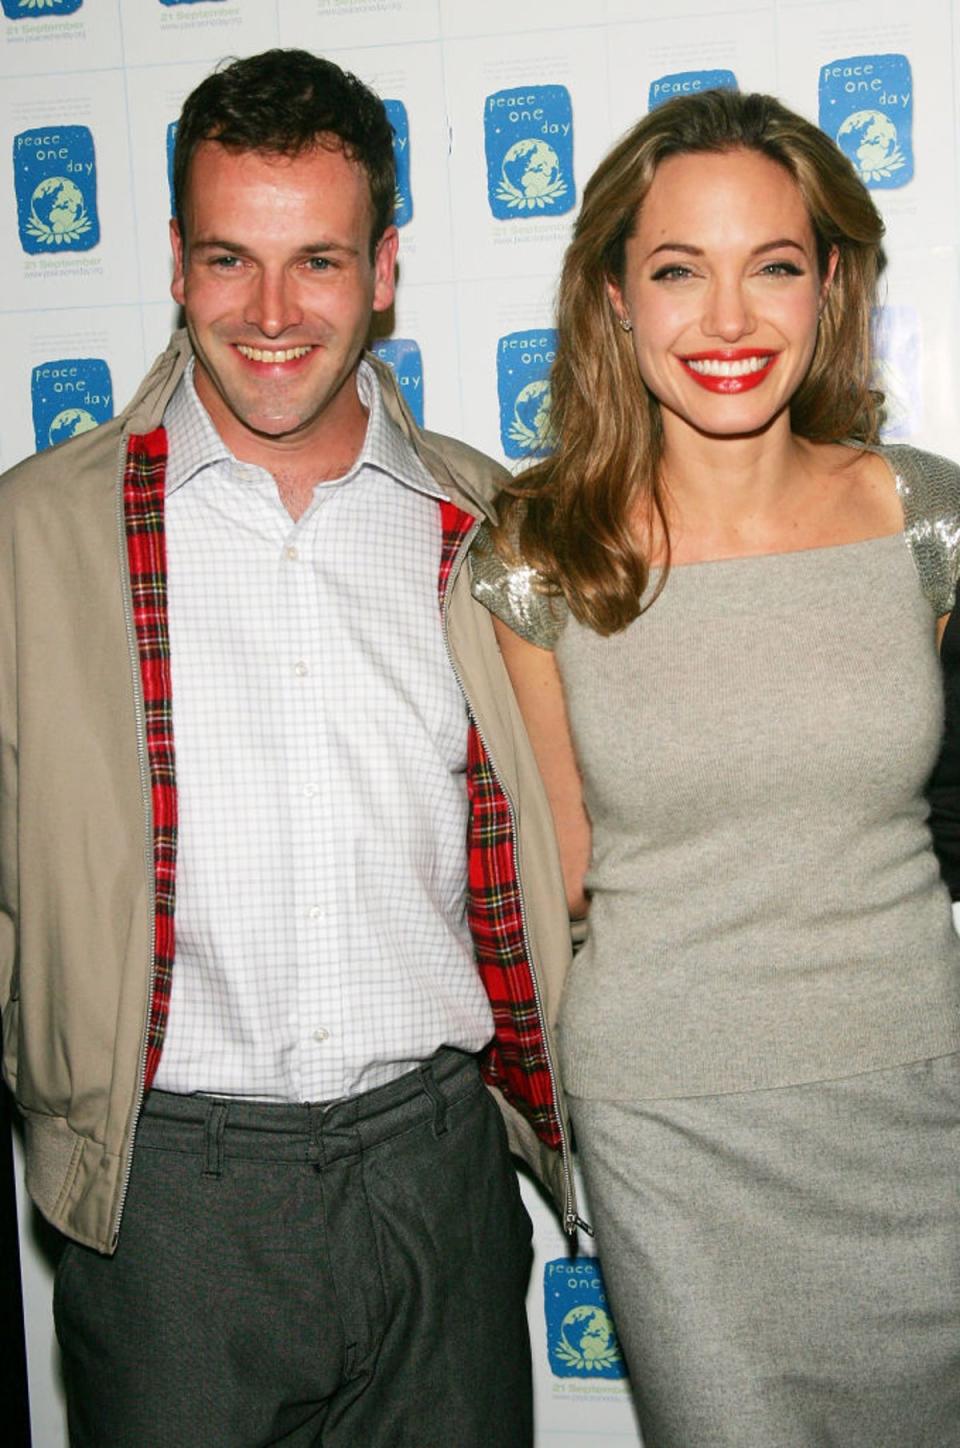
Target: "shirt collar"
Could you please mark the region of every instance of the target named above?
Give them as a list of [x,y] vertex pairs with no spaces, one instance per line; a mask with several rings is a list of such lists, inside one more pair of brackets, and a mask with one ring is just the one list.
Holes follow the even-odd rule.
[[[238,461],[221,438],[199,398],[194,381],[195,360],[192,356],[165,410],[163,421],[167,431],[168,457],[166,473],[166,494],[170,494],[208,467],[224,463],[241,473],[252,466]],[[357,383],[360,400],[368,412],[366,433],[360,452],[348,471],[338,482],[346,483],[366,467],[382,472],[404,485],[438,500],[446,500],[446,495],[420,460],[406,436],[384,407],[377,376],[365,359],[358,368]]]
[[232,460],[232,455],[216,430],[196,391],[194,381],[194,359],[192,356],[164,412],[163,423],[167,433],[168,452],[165,489],[168,496],[206,467]]

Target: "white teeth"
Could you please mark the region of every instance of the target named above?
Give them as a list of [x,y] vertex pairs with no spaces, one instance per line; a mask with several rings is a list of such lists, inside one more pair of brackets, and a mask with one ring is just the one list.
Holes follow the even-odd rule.
[[770,363],[772,353],[735,360],[705,359],[685,359],[685,365],[700,375],[723,377],[736,377],[748,375],[762,370]]
[[309,346],[304,346],[278,350],[266,350],[237,344],[237,350],[247,359],[259,362],[280,363],[294,360],[305,355],[313,349]]

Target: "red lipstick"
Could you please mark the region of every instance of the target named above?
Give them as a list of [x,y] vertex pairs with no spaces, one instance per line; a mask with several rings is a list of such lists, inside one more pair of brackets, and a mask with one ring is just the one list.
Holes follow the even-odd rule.
[[770,373],[778,358],[778,353],[755,348],[704,351],[677,358],[686,374],[707,391],[728,395],[737,395],[757,387]]

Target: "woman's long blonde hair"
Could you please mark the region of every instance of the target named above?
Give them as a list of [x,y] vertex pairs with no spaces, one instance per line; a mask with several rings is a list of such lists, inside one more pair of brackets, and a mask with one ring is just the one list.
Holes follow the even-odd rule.
[[642,380],[630,339],[619,327],[608,295],[608,281],[624,284],[625,246],[658,166],[669,156],[740,149],[755,151],[782,165],[797,182],[812,222],[821,275],[835,246],[838,259],[809,370],[790,404],[791,426],[799,436],[816,441],[876,441],[882,414],[882,395],[871,389],[871,317],[881,265],[883,221],[851,164],[822,131],[769,96],[716,90],[670,100],[641,120],[603,160],[584,190],[582,206],[562,270],[558,302],[558,348],[551,374],[553,454],[525,472],[502,500],[500,546],[539,570],[547,588],[564,595],[575,617],[601,634],[615,633],[637,617],[649,577],[649,558],[631,533],[630,518],[649,516],[663,528],[669,567],[669,538],[660,473],[663,441],[659,405]]

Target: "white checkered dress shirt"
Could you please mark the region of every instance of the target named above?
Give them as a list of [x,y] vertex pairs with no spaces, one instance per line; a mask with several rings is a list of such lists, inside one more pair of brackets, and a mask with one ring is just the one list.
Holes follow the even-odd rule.
[[176,955],[166,1040],[155,1084],[161,1089],[290,1101],[326,1101],[384,1084],[430,1056],[442,1043],[477,1051],[493,1033],[490,1007],[477,973],[465,917],[467,800],[465,787],[466,709],[443,642],[437,591],[441,541],[437,487],[383,407],[374,373],[362,363],[358,388],[369,415],[363,450],[344,478],[318,485],[308,511],[295,523],[282,505],[271,475],[230,455],[197,397],[190,369],[168,405],[167,538],[175,748],[180,820],[176,896]]

